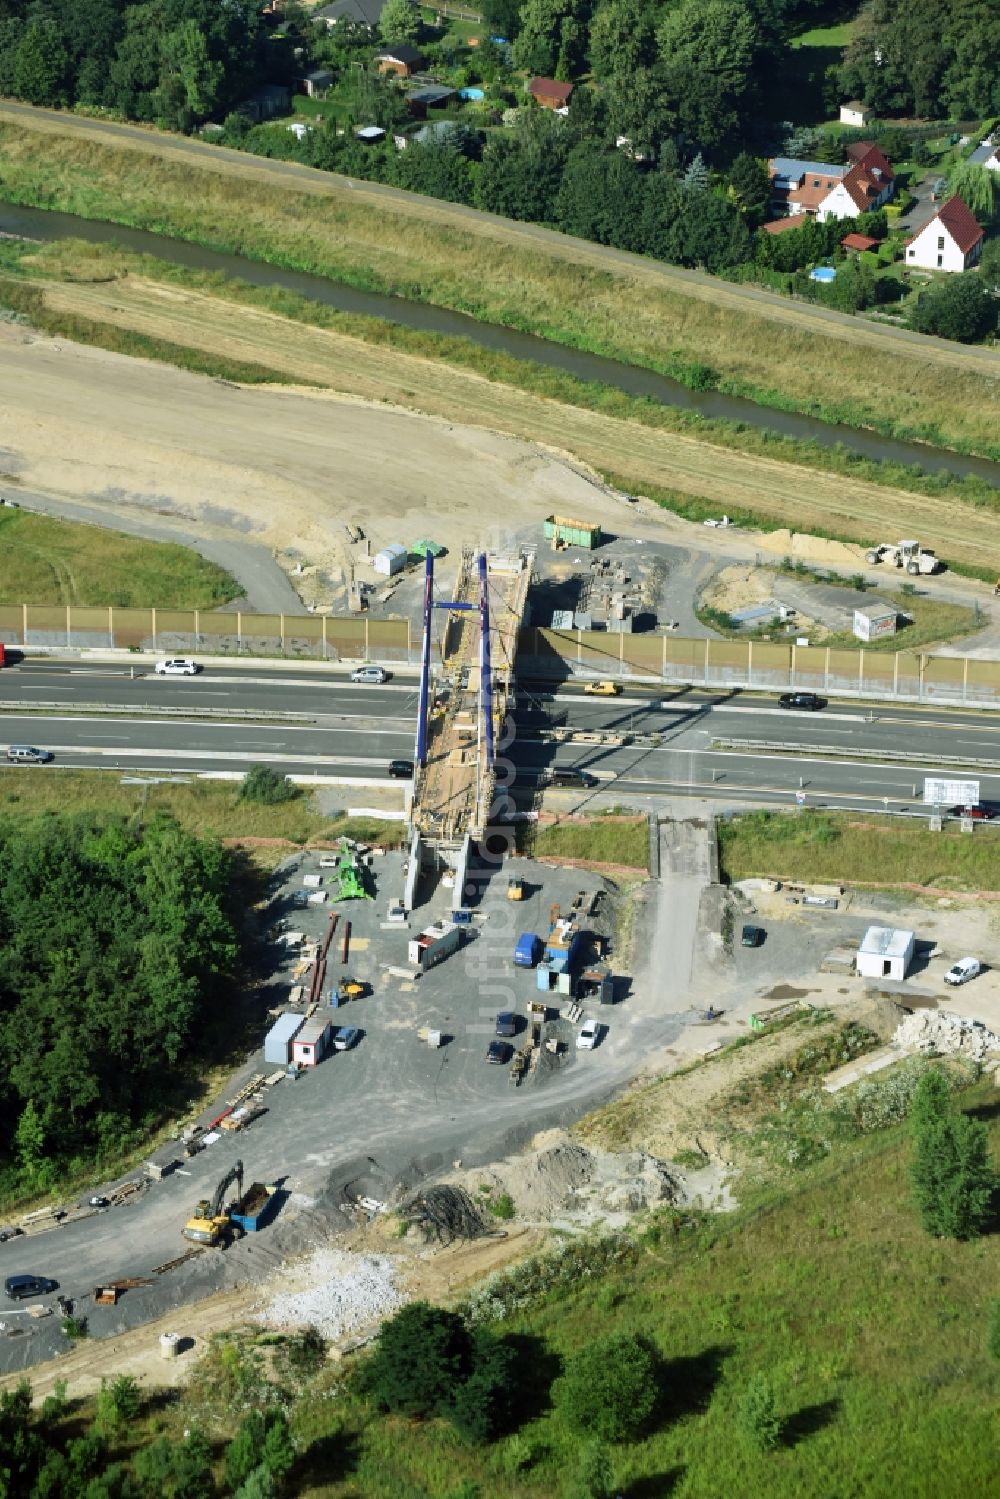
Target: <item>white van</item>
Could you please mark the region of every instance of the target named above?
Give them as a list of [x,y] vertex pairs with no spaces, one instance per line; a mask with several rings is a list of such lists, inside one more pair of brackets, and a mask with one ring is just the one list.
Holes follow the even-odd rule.
[[368,665],[357,668],[351,674],[351,682],[379,685],[388,680],[388,672],[381,667]]

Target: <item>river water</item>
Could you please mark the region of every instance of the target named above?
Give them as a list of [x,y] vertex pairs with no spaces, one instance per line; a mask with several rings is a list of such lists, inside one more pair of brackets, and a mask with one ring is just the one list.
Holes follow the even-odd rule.
[[928,474],[973,475],[1000,489],[1000,463],[892,438],[800,414],[779,411],[743,398],[712,391],[693,391],[667,376],[497,325],[481,322],[467,315],[429,304],[362,290],[326,278],[290,270],[145,231],[61,213],[0,203],[0,232],[47,241],[74,238],[94,243],[111,243],[184,267],[217,273],[258,286],[279,287],[344,312],[375,317],[418,330],[465,338],[474,345],[566,372],[584,382],[598,383],[710,418],[723,419],[828,447],[838,446],[869,459],[915,466]]

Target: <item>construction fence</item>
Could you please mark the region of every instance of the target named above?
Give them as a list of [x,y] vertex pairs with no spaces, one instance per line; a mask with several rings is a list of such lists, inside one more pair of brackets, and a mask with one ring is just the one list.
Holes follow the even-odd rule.
[[[847,696],[1000,707],[1000,661],[896,652],[718,639],[693,640],[660,633],[633,634],[524,627],[518,642],[518,672],[553,679],[579,674],[725,689],[804,690]],[[406,620],[385,620],[363,616],[265,615],[231,611],[193,611],[108,607],[0,605],[0,638],[6,645],[55,649],[124,649],[183,654],[193,653],[274,656],[296,659],[366,661],[418,665],[420,652],[419,632]]]

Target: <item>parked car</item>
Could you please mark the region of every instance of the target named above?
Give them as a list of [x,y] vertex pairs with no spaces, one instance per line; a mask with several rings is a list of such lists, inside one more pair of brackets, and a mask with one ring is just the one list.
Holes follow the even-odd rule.
[[414,765],[412,761],[399,759],[390,761],[388,767],[388,773],[390,778],[401,779],[412,779],[414,774]]
[[763,944],[766,934],[764,929],[755,925],[747,924],[742,927],[741,945],[750,948],[758,947]]
[[4,1283],[5,1295],[12,1300],[21,1300],[49,1294],[58,1289],[58,1281],[29,1274],[20,1274],[8,1277]]
[[362,666],[352,671],[350,680],[355,683],[361,683],[379,685],[387,681],[389,674],[385,669],[377,666]]
[[333,1034],[333,1046],[335,1051],[346,1051],[352,1049],[362,1037],[362,1029],[354,1027],[338,1027]]
[[510,1038],[516,1036],[520,1028],[520,1017],[514,1012],[500,1012],[496,1018],[496,1036],[503,1038]]
[[169,676],[193,676],[198,674],[201,669],[200,665],[190,658],[169,658],[156,663],[155,674]]
[[486,1054],[486,1059],[489,1064],[505,1065],[510,1059],[513,1054],[513,1048],[507,1041],[496,1040],[489,1043]]
[[962,818],[968,818],[974,820],[992,820],[995,815],[994,807],[980,803],[973,805],[959,805],[951,808],[951,815]]
[[576,1037],[576,1045],[578,1049],[595,1049],[604,1034],[604,1026],[595,1019],[586,1019]]
[[33,764],[45,764],[51,762],[54,758],[53,752],[28,745],[12,745],[7,748],[6,757],[10,763]]
[[779,695],[779,706],[784,709],[794,709],[808,711],[818,711],[826,706],[826,700],[811,692],[790,692]]
[[0,1227],[0,1244],[10,1239],[19,1236],[23,1235],[23,1229],[15,1225]]
[[961,985],[979,975],[982,970],[982,964],[977,958],[966,956],[956,962],[944,976],[944,981],[950,985],[955,986]]
[[555,787],[589,788],[597,784],[597,778],[590,773],[576,768],[552,768],[547,771],[544,778],[546,783]]
[[584,692],[589,695],[606,696],[610,697],[619,695],[621,691],[620,685],[610,680],[602,680],[585,683]]

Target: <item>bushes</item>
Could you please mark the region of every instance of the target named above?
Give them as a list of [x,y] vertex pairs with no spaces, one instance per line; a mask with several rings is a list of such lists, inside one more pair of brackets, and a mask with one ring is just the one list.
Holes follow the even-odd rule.
[[934,1236],[967,1239],[981,1235],[988,1218],[996,1179],[989,1158],[986,1126],[958,1111],[951,1098],[948,1084],[939,1067],[926,1073],[915,1092],[912,1111],[913,1154],[910,1171],[913,1198],[925,1229]]
[[605,1442],[621,1442],[635,1437],[651,1416],[657,1400],[657,1356],[646,1343],[633,1335],[617,1334],[590,1343],[567,1360],[565,1373],[556,1381],[553,1390],[554,1398],[566,1425]]
[[513,1387],[513,1355],[509,1346],[484,1328],[470,1330],[461,1315],[420,1301],[407,1306],[382,1327],[375,1352],[362,1377],[366,1387],[384,1409],[417,1418],[444,1417],[467,1439],[483,1443],[497,1434],[509,1412],[510,1394]]
[[271,805],[283,803],[296,799],[301,795],[300,789],[291,784],[286,775],[281,774],[268,766],[258,765],[252,767],[246,774],[240,788],[240,798],[251,801]]

